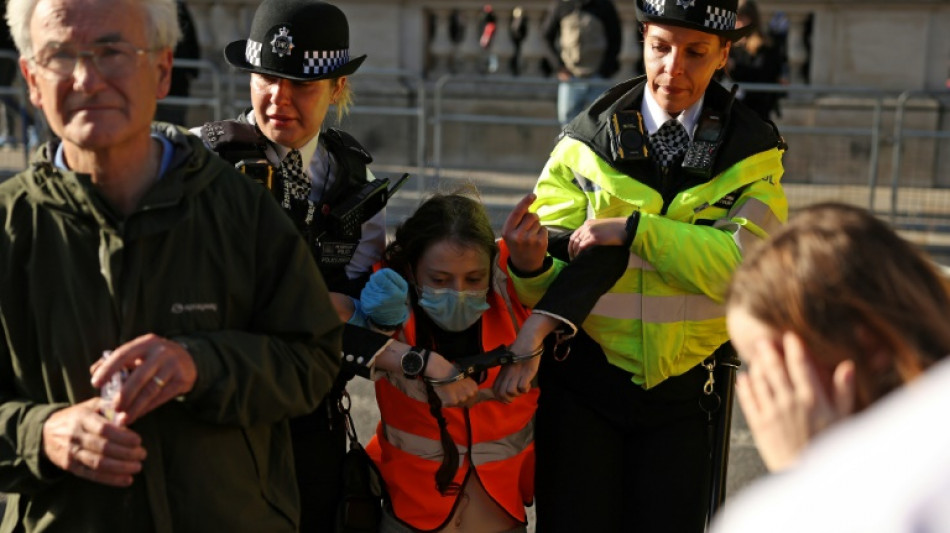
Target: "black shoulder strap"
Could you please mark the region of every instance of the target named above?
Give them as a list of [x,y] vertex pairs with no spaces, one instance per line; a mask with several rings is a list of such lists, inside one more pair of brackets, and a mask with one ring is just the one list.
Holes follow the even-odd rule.
[[265,157],[266,139],[256,127],[246,122],[232,119],[228,120],[207,122],[201,128],[201,137],[204,143],[213,151],[226,160],[233,164],[245,159]]
[[336,156],[347,163],[353,162],[355,167],[363,169],[361,181],[365,181],[365,167],[373,161],[372,157],[366,149],[351,135],[341,130],[335,128],[331,128],[322,133],[326,141],[328,149]]
[[360,187],[367,182],[366,166],[374,160],[366,149],[354,138],[347,133],[335,128],[331,128],[321,134],[327,149],[336,159],[340,167],[339,177],[346,177],[336,181],[332,190],[328,191],[326,201],[331,204],[339,197],[355,187]]

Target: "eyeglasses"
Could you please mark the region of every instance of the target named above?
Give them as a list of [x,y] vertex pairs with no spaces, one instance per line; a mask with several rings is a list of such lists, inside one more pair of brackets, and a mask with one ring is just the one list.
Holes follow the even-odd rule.
[[32,61],[43,69],[48,79],[56,80],[69,78],[73,73],[80,58],[84,57],[92,62],[101,75],[108,78],[120,78],[132,73],[139,57],[153,50],[139,48],[127,42],[118,41],[111,42],[97,43],[80,48],[75,45],[67,43],[47,46],[33,56]]

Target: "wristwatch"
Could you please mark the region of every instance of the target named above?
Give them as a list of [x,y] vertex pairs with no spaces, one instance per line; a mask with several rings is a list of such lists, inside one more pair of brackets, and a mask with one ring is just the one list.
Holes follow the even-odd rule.
[[413,347],[401,357],[400,365],[404,375],[408,379],[415,379],[424,373],[429,358],[430,350],[422,348]]

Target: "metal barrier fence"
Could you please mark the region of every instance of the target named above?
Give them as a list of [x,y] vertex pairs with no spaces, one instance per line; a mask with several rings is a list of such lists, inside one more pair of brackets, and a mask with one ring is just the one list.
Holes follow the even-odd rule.
[[[23,167],[29,163],[30,133],[30,126],[37,123],[37,117],[30,104],[25,83],[16,83],[6,86],[0,86],[0,103],[4,109],[0,110],[6,115],[3,119],[8,131],[3,133],[15,133],[14,137],[4,140],[15,147],[21,147]],[[0,61],[10,61],[15,65],[14,80],[19,77],[18,53],[11,50],[0,50]],[[17,124],[9,124],[7,117],[15,116]]]
[[159,106],[180,107],[188,108],[192,107],[211,108],[212,120],[221,120],[224,116],[223,111],[225,106],[222,95],[222,75],[217,65],[209,60],[199,59],[175,58],[173,64],[173,69],[196,69],[206,72],[211,85],[211,93],[206,96],[168,96],[159,101]]
[[[950,179],[937,178],[941,168],[950,168],[950,157],[943,163],[939,143],[950,139],[950,131],[941,130],[940,105],[932,105],[926,112],[933,127],[929,129],[911,129],[905,119],[913,97],[924,97],[930,101],[950,98],[950,91],[885,91],[880,89],[743,83],[743,91],[782,93],[785,115],[775,121],[790,147],[785,156],[786,173],[783,179],[792,209],[819,201],[836,200],[863,206],[886,219],[916,242],[931,250],[946,254],[950,253]],[[557,80],[520,78],[485,77],[447,74],[436,82],[433,98],[432,122],[433,170],[438,177],[443,169],[444,126],[449,123],[508,125],[549,128],[558,126],[557,120],[532,116],[451,113],[446,110],[447,87],[460,83],[520,84],[526,86],[554,86]],[[918,156],[909,164],[903,164],[903,156],[911,147]],[[890,166],[890,181],[882,180],[885,166]],[[884,124],[893,119],[893,129],[890,133]],[[921,148],[911,142],[928,143]],[[888,161],[886,150],[892,151]],[[605,89],[612,82],[604,82]]]

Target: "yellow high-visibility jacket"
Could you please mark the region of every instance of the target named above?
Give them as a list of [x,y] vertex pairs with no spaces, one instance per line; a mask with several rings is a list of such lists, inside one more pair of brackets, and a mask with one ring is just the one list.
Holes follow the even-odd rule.
[[[668,176],[662,175],[652,157],[637,161],[614,161],[609,154],[606,120],[619,108],[639,109],[644,89],[643,77],[615,86],[566,128],[544,168],[534,190],[538,198],[532,207],[550,230],[573,231],[588,219],[627,217],[637,210],[641,212],[625,273],[611,289],[601,297],[581,327],[603,348],[609,362],[633,374],[633,382],[650,389],[669,377],[680,375],[697,365],[728,340],[723,305],[725,289],[745,250],[787,220],[787,203],[780,181],[784,171],[781,160],[785,147],[774,126],[763,121],[738,103],[732,107],[723,143],[709,180],[687,176],[678,169]],[[511,272],[519,297],[527,306],[534,306],[566,265],[555,258],[552,267],[539,275],[523,278]],[[730,95],[713,81],[706,93],[704,106],[724,106]]]

